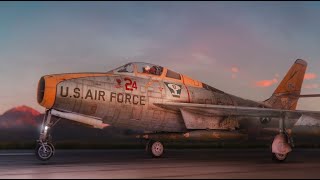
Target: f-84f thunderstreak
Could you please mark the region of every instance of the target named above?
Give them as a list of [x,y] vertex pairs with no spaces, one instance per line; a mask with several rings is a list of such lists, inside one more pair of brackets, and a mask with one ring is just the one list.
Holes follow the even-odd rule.
[[46,108],[46,113],[43,121],[36,151],[36,156],[41,160],[49,160],[54,154],[55,149],[51,142],[49,133],[51,128],[59,118],[75,121],[96,128],[105,128],[112,126],[140,131],[139,138],[146,139],[146,150],[154,157],[160,157],[164,152],[163,142],[168,139],[191,139],[196,140],[213,139],[236,139],[246,137],[252,129],[268,129],[275,132],[272,147],[273,158],[278,161],[284,161],[292,150],[293,144],[290,130],[297,122],[307,118],[319,116],[320,112],[315,111],[295,110],[300,97],[316,97],[320,95],[300,95],[301,89],[307,66],[307,61],[298,59],[293,64],[270,98],[260,102],[244,99],[224,92],[199,81],[161,66],[147,63],[135,62],[129,63],[108,72],[96,73],[72,73],[47,75],[40,78],[38,85],[37,100],[40,105]]

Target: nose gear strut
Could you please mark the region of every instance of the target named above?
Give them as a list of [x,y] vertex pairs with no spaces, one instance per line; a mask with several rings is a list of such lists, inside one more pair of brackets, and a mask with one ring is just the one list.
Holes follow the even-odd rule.
[[59,119],[54,122],[53,118],[52,117],[51,112],[50,110],[46,110],[46,111],[41,127],[39,140],[37,140],[37,145],[35,149],[35,153],[36,157],[40,160],[45,161],[49,160],[54,154],[55,153],[55,149],[52,143],[51,142],[52,139],[50,133],[49,133],[51,129],[60,119]]

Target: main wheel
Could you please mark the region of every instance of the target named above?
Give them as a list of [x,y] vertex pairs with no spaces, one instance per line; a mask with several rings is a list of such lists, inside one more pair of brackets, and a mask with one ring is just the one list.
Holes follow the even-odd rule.
[[288,155],[289,154],[282,154],[276,153],[272,153],[272,159],[275,161],[280,162],[284,162],[286,159]]
[[[280,152],[282,151],[284,153],[276,153],[272,152],[272,160],[278,162],[284,162],[287,158],[290,151],[285,151],[286,147],[291,149],[290,141],[291,143],[292,141],[286,133],[285,134],[280,134],[276,136],[272,143],[270,147],[271,147],[271,151],[274,151],[272,150],[273,146],[273,144],[276,140],[277,144],[274,146],[278,146],[278,148],[283,149]],[[280,139],[283,138],[285,139]],[[282,137],[280,136],[282,135]],[[288,153],[285,153],[286,152]]]
[[54,150],[54,146],[50,143],[45,143],[42,145],[43,144],[38,144],[35,150],[36,157],[40,160],[45,161],[49,160],[54,154],[55,148]]
[[162,156],[164,152],[164,148],[163,144],[159,141],[152,141],[152,140],[148,142],[147,145],[147,151],[153,156],[151,157],[158,158]]

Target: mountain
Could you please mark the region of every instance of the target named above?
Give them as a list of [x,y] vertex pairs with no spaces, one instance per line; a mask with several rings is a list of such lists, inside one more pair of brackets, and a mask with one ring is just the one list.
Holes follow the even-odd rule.
[[37,128],[41,122],[41,120],[43,116],[41,113],[30,107],[23,105],[24,106],[20,106],[10,109],[0,116],[0,129],[16,129],[33,128]]
[[[44,115],[32,108],[24,105],[22,105],[8,110],[0,116],[0,142],[11,142],[34,141],[39,138],[41,124],[43,119]],[[54,141],[79,141],[84,142],[97,141],[102,142],[109,141],[113,141],[118,138],[124,139],[128,138],[128,130],[123,130],[112,127],[109,127],[103,130],[88,127],[76,122],[68,120],[61,119],[55,126],[51,128],[51,134]]]

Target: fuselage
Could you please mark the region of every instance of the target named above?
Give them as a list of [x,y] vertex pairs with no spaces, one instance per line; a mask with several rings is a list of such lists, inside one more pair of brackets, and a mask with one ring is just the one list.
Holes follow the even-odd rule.
[[[70,112],[88,116],[101,118],[103,122],[112,126],[140,131],[159,132],[182,132],[186,131],[185,123],[179,110],[168,110],[153,104],[157,102],[176,102],[206,104],[238,106],[257,107],[268,107],[265,104],[241,98],[221,91],[201,82],[163,67],[157,66],[155,71],[151,72],[144,72],[142,68],[146,65],[155,66],[155,65],[143,63],[130,63],[114,70],[104,73],[84,73],[58,74],[45,76],[39,81],[38,92],[38,102],[48,109],[54,109],[65,112]],[[217,129],[250,129],[254,130],[264,128],[274,128],[278,127],[278,120],[271,120],[267,122],[258,121],[244,117],[217,117],[216,124],[211,126]],[[297,119],[293,119],[286,126],[293,126]],[[233,123],[226,123],[225,119],[231,119]]]
[[265,137],[267,141],[273,136],[272,148],[273,158],[279,161],[284,161],[292,148],[291,129],[296,124],[312,124],[318,122],[311,115],[318,112],[304,111],[296,111],[297,103],[300,96],[302,84],[306,70],[307,64],[304,60],[298,59],[294,63],[271,96],[262,102],[258,102],[238,97],[224,92],[187,76],[157,65],[146,63],[130,63],[110,71],[101,73],[74,73],[45,75],[39,80],[37,98],[38,103],[47,109],[41,128],[36,153],[37,157],[41,160],[49,160],[54,153],[54,148],[49,137],[51,128],[58,122],[60,118],[69,120],[95,128],[103,129],[110,126],[132,130],[137,134],[137,138],[147,140],[146,151],[154,157],[160,157],[165,150],[162,141],[171,140],[208,140],[221,141],[235,140],[239,141],[253,139],[260,140]]

